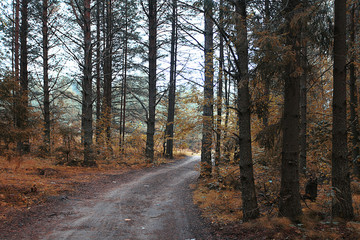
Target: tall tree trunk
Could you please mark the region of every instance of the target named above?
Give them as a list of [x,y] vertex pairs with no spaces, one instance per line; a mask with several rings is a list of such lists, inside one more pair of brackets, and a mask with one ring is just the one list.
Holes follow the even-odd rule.
[[127,85],[127,79],[128,51],[128,0],[126,0],[125,3],[125,28],[124,57],[124,61],[123,80],[123,84],[122,91],[123,91],[122,95],[121,108],[120,135],[120,149],[123,154],[125,153],[125,145],[124,147],[125,141],[125,135],[126,119],[126,115]]
[[[270,96],[270,78],[264,74],[263,75],[263,79],[265,82],[265,86],[264,91],[266,108],[264,110],[263,116],[263,120],[264,128],[268,127],[269,121],[269,114]],[[270,0],[265,0],[265,27],[267,30],[271,27],[269,25],[270,23]],[[266,144],[267,147],[270,144]]]
[[[230,96],[230,85],[231,87],[229,76],[228,78],[228,74],[225,73],[224,76],[224,93],[225,115],[224,132],[224,139],[227,139],[228,133],[228,126],[229,116],[230,110],[229,112]],[[225,71],[225,67],[224,65],[224,69]]]
[[300,78],[300,133],[299,131],[300,137],[300,171],[304,174],[306,173],[307,163],[306,157],[307,153],[307,98],[307,86],[308,70],[307,61],[308,63],[307,54],[307,44],[306,40],[302,40],[303,44],[302,45],[301,64],[303,70],[303,74]]
[[154,145],[155,123],[155,119],[156,97],[156,81],[157,75],[156,77],[157,59],[157,40],[156,42],[157,36],[157,0],[148,0],[149,10],[148,16],[149,18],[149,79],[149,107],[147,123],[147,131],[146,148],[145,153],[147,158],[149,162],[153,162],[154,158]]
[[100,124],[101,120],[101,30],[100,11],[100,7],[101,1],[97,0],[96,5],[96,58],[97,56],[96,63],[96,143],[99,144],[100,138],[101,128]]
[[204,92],[203,115],[202,145],[201,148],[201,176],[206,177],[211,177],[212,169],[212,156],[211,152],[212,148],[212,142],[213,120],[213,77],[214,73],[213,62],[214,53],[213,44],[213,23],[212,19],[213,15],[213,0],[204,0],[205,24],[205,46],[204,50],[205,62],[205,73]]
[[112,60],[112,38],[113,33],[112,26],[112,0],[108,0],[106,3],[106,29],[104,29],[105,33],[105,41],[104,64],[104,94],[103,115],[103,119],[105,127],[106,135],[106,141],[107,147],[110,151],[112,150],[111,141],[111,124],[112,116],[111,118],[112,106]]
[[[230,157],[231,149],[230,145],[231,145],[230,141],[228,125],[229,125],[230,105],[230,101],[231,83],[229,74],[224,73],[224,85],[225,109],[225,113],[224,132],[224,155],[224,163],[230,163]],[[227,58],[230,59],[229,53],[227,53]],[[228,65],[228,70],[227,71],[229,72],[230,67]]]
[[49,49],[48,42],[48,0],[43,0],[42,13],[42,21],[43,25],[42,29],[43,39],[43,79],[44,109],[44,145],[46,149],[46,151],[50,151],[50,134],[51,130],[50,111],[50,98],[49,79],[48,70],[49,72],[49,67],[48,63],[49,57],[48,53]]
[[252,150],[251,141],[251,124],[250,101],[249,86],[248,63],[248,51],[247,28],[247,24],[246,20],[247,16],[246,9],[246,0],[239,0],[236,5],[236,17],[237,21],[235,26],[237,34],[237,40],[235,44],[237,55],[237,59],[236,64],[238,68],[237,79],[238,98],[237,100],[238,110],[239,148],[238,160],[240,169],[240,178],[243,206],[243,217],[245,221],[259,217],[259,211],[257,202],[253,172]]
[[177,43],[177,0],[173,0],[172,5],[173,10],[172,17],[172,23],[171,44],[171,48],[170,71],[170,76],[169,93],[168,112],[166,129],[165,133],[166,139],[166,149],[165,156],[172,159],[173,157],[174,126],[175,108],[176,83],[176,57],[177,51],[176,53]]
[[92,96],[92,66],[91,29],[91,8],[90,6],[91,0],[84,0],[84,21],[83,25],[84,37],[84,60],[82,88],[83,97],[82,102],[82,130],[83,134],[84,154],[84,166],[92,166],[96,164],[93,158],[93,152],[92,148],[93,140],[92,117],[92,105],[93,101]]
[[291,53],[286,53],[290,55],[295,54],[295,57],[289,57],[284,70],[285,90],[284,103],[283,128],[283,141],[281,167],[281,182],[279,208],[279,212],[280,216],[287,217],[291,219],[296,220],[302,213],[300,201],[299,184],[299,145],[300,103],[300,75],[295,73],[298,65],[300,65],[300,42],[299,37],[300,33],[295,28],[291,26],[291,21],[294,15],[294,10],[300,2],[299,0],[286,0],[284,4],[286,4],[284,11],[286,15],[285,17],[286,23],[286,45],[290,47]]
[[[223,81],[224,59],[224,40],[222,34],[220,34],[219,51],[220,56],[219,57],[219,69],[218,82],[217,103],[217,109],[216,130],[216,136],[215,157],[215,171],[217,175],[218,173],[218,167],[220,162],[221,156],[221,149],[222,127],[222,111],[223,85]],[[219,19],[219,28],[223,29],[224,13],[224,1],[220,0]]]
[[332,185],[335,196],[332,207],[332,211],[333,217],[340,217],[346,219],[352,219],[354,215],[352,204],[352,198],[350,186],[350,176],[349,161],[347,156],[348,152],[347,141],[346,108],[346,58],[347,54],[346,43],[346,0],[335,0],[335,12],[334,39],[334,48],[333,52],[334,56],[334,61],[333,78],[334,82],[333,95],[333,109],[332,152]]
[[20,0],[16,0],[15,7],[15,20],[14,45],[14,62],[15,76],[15,80],[18,81],[19,81],[19,51],[20,47],[19,40],[20,19]]
[[[14,98],[19,94],[19,90],[17,87],[19,83],[19,51],[20,47],[19,38],[20,18],[19,16],[20,14],[20,0],[16,0],[14,4],[15,4],[14,9],[15,20],[14,25],[14,41],[13,46],[14,44],[14,81],[16,82],[15,86],[13,90],[13,94]],[[13,103],[13,106],[15,110],[13,115],[14,126],[15,128],[18,124],[19,111],[16,110],[18,108],[18,104],[19,104],[15,99]]]
[[20,48],[20,103],[17,121],[18,121],[17,126],[22,132],[22,138],[18,142],[17,148],[20,153],[26,153],[30,151],[29,147],[29,138],[26,132],[26,128],[28,127],[28,50],[27,46],[28,28],[28,0],[22,0],[21,13],[20,39],[21,44]]
[[358,102],[356,82],[355,49],[356,32],[355,15],[355,3],[353,3],[352,8],[350,14],[351,14],[350,18],[351,22],[350,25],[351,28],[350,33],[350,41],[352,52],[351,51],[350,68],[350,85],[349,83],[350,91],[350,115],[351,129],[352,137],[351,139],[353,147],[352,148],[352,159],[354,166],[354,172],[357,177],[360,177],[360,162],[358,158],[359,156],[359,142],[358,121],[358,117],[357,112]]

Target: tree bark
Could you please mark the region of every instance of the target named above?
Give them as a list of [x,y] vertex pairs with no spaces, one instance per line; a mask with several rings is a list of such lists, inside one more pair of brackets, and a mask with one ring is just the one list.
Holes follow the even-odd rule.
[[346,0],[335,0],[335,4],[334,47],[333,53],[334,55],[334,60],[333,77],[334,81],[333,96],[333,109],[332,152],[332,185],[335,196],[332,207],[332,213],[333,217],[340,217],[346,219],[352,219],[354,215],[352,204],[352,198],[350,186],[350,176],[349,161],[347,157],[348,150],[347,141],[346,108],[346,51],[347,53],[346,44]]
[[17,1],[13,2],[14,6],[14,44],[13,42],[14,50],[14,69],[13,67],[14,73],[14,80],[16,84],[15,85],[13,91],[14,100],[13,103],[13,108],[15,109],[14,113],[13,114],[13,126],[17,128],[19,113],[20,112],[16,110],[18,108],[18,104],[19,104],[16,99],[16,98],[19,93],[18,85],[19,83],[19,48],[20,50],[19,38],[20,18],[19,19],[20,11],[20,0],[15,0]]
[[123,91],[122,96],[121,106],[120,131],[120,137],[119,141],[120,145],[120,149],[123,154],[125,153],[125,137],[126,117],[126,110],[127,90],[127,81],[128,55],[128,0],[126,0],[125,5],[125,38],[124,47],[125,45],[124,52],[124,65],[122,91]]
[[168,112],[166,129],[165,133],[166,139],[166,148],[165,157],[172,159],[173,157],[173,152],[174,130],[175,108],[176,86],[176,57],[177,51],[176,53],[177,47],[177,0],[173,0],[172,5],[173,10],[172,17],[172,24],[171,43],[170,76],[169,93],[168,108]]
[[294,11],[301,1],[297,0],[291,0],[289,1],[284,1],[286,5],[284,9],[286,24],[286,45],[289,47],[287,61],[284,71],[285,89],[284,104],[283,127],[282,125],[283,137],[282,155],[281,166],[281,182],[279,208],[279,215],[296,221],[302,214],[299,189],[299,148],[300,100],[300,74],[296,72],[297,68],[300,64],[300,41],[299,37],[300,33],[295,28],[291,26],[291,21],[294,15]]
[[50,152],[50,135],[51,131],[50,110],[50,100],[49,77],[49,66],[48,62],[49,58],[48,33],[48,0],[43,0],[42,13],[42,19],[43,27],[42,25],[43,43],[43,79],[44,109],[44,145],[46,149],[46,151]]
[[237,86],[238,94],[237,98],[239,139],[238,138],[239,150],[238,159],[240,170],[240,178],[243,206],[243,217],[245,221],[259,217],[259,209],[258,209],[253,172],[252,150],[251,141],[251,124],[250,101],[249,86],[248,63],[248,49],[247,28],[247,24],[246,20],[247,16],[246,9],[246,0],[239,0],[236,5],[236,25],[235,27],[237,35],[237,40],[235,44],[237,55],[237,60],[236,65],[238,66],[237,81]]
[[[217,103],[217,109],[216,130],[216,136],[215,157],[215,171],[217,175],[218,173],[218,167],[220,163],[221,157],[221,151],[222,127],[222,107],[223,101],[222,103],[223,93],[223,81],[224,59],[224,39],[221,33],[220,35],[219,50],[219,69],[218,82]],[[223,29],[224,13],[223,6],[224,8],[224,1],[220,0],[219,13],[219,28]]]
[[148,16],[149,18],[149,69],[149,107],[147,123],[147,132],[146,147],[145,154],[149,162],[152,163],[154,159],[154,145],[155,123],[155,119],[156,97],[156,81],[157,75],[156,77],[157,59],[157,40],[156,42],[157,36],[157,0],[148,0],[149,10]]
[[84,40],[84,60],[82,88],[83,97],[82,104],[82,130],[83,134],[84,156],[84,166],[92,166],[96,164],[93,158],[93,153],[92,146],[93,142],[92,115],[92,105],[93,101],[92,96],[92,65],[91,28],[91,10],[90,6],[91,0],[84,0],[84,20],[83,24]]
[[14,42],[15,40],[14,47],[14,52],[15,50],[14,59],[15,79],[17,81],[19,81],[19,51],[20,47],[19,38],[20,20],[20,0],[16,0],[15,11],[15,31]]
[[[266,108],[264,109],[263,118],[263,122],[264,128],[267,128],[269,123],[269,114],[270,96],[270,80],[268,75],[267,77],[264,73],[263,76],[264,84],[265,86],[264,91]],[[265,28],[268,29],[270,28],[269,23],[270,25],[270,2],[269,0],[265,0],[265,20],[264,18],[265,24]],[[266,144],[267,147],[270,144]]]
[[100,5],[101,1],[97,0],[96,5],[96,58],[97,56],[96,63],[96,144],[100,144],[100,138],[101,128],[100,124],[101,120],[101,32],[100,9]]
[[357,91],[356,80],[355,51],[356,30],[355,17],[355,3],[353,3],[352,8],[350,14],[350,28],[351,26],[350,35],[350,41],[352,52],[351,51],[350,68],[350,85],[349,83],[350,91],[350,114],[351,132],[352,134],[351,139],[353,147],[352,148],[352,159],[354,166],[354,174],[358,177],[360,177],[360,162],[358,158],[359,154],[359,146],[358,117],[357,112],[358,102]]
[[28,134],[26,132],[28,125],[28,50],[27,46],[28,28],[28,0],[22,0],[21,11],[20,41],[21,44],[20,47],[20,94],[17,123],[17,127],[22,131],[22,136],[18,143],[17,148],[20,153],[27,153],[30,151],[29,140]]
[[299,135],[300,133],[300,171],[304,174],[306,173],[307,163],[306,154],[307,156],[307,80],[308,76],[307,55],[307,45],[306,41],[302,40],[303,44],[302,54],[301,59],[301,64],[303,71],[303,73],[300,79],[300,130]]
[[[223,149],[224,155],[224,163],[229,164],[230,162],[230,154],[231,152],[229,132],[228,125],[229,127],[230,104],[230,99],[231,85],[230,76],[225,71],[224,78],[224,85],[225,109],[225,113],[224,132],[224,138],[223,136],[224,142],[224,151]],[[228,52],[227,54],[227,58],[230,59],[230,56]],[[228,73],[230,68],[230,67],[228,65],[227,70]]]
[[104,63],[104,93],[103,114],[103,118],[104,126],[106,134],[106,143],[108,150],[112,151],[111,141],[111,137],[112,103],[112,54],[113,56],[112,47],[113,38],[112,21],[112,0],[107,0],[105,4],[106,8],[106,28],[104,29],[105,33],[105,40]]
[[212,169],[212,153],[211,155],[212,147],[212,142],[213,120],[213,77],[214,73],[213,62],[214,53],[213,44],[213,23],[212,19],[213,15],[213,0],[204,0],[205,24],[205,46],[204,50],[205,62],[205,73],[204,92],[203,115],[202,145],[201,148],[201,176],[206,178],[211,177]]

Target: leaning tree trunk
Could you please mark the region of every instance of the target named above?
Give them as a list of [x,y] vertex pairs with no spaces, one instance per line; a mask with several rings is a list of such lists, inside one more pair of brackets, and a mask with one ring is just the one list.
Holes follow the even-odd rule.
[[154,145],[155,123],[155,119],[156,97],[156,84],[157,52],[157,44],[156,40],[157,36],[157,0],[148,0],[149,7],[149,11],[148,15],[149,19],[149,54],[148,59],[149,57],[149,106],[147,124],[147,134],[145,154],[149,162],[153,162],[154,158]]
[[333,81],[334,81],[333,94],[333,115],[332,146],[332,185],[335,196],[332,207],[332,211],[333,217],[340,217],[346,219],[352,219],[354,215],[352,204],[352,198],[350,186],[350,171],[349,166],[347,140],[346,107],[346,58],[347,54],[346,43],[346,0],[335,0],[335,14],[334,37],[334,48],[333,52],[334,56]]
[[236,6],[236,17],[237,21],[235,26],[237,34],[237,40],[235,44],[237,55],[237,60],[236,65],[238,66],[237,81],[238,96],[237,100],[238,108],[238,122],[239,136],[238,143],[239,149],[238,160],[240,168],[240,178],[243,208],[243,217],[245,221],[259,217],[259,212],[256,195],[253,171],[252,151],[251,138],[251,124],[250,101],[249,86],[248,63],[248,51],[247,28],[246,0],[240,0]]
[[287,62],[284,71],[285,88],[283,124],[282,128],[283,134],[282,159],[281,162],[281,182],[279,208],[279,215],[285,217],[295,220],[302,214],[299,189],[299,148],[300,102],[300,76],[296,72],[297,68],[300,64],[300,42],[299,37],[300,33],[295,28],[291,26],[291,22],[294,15],[294,10],[300,2],[299,0],[291,0],[289,1],[285,1],[287,5],[285,7],[286,31],[286,45],[290,48],[288,54]]
[[93,158],[93,152],[92,148],[93,140],[92,117],[92,106],[93,102],[92,95],[92,60],[91,37],[91,12],[90,4],[91,0],[84,0],[84,21],[83,25],[84,37],[84,61],[83,72],[82,91],[83,95],[82,102],[82,131],[83,135],[84,155],[84,160],[83,164],[86,166],[91,166],[96,164]]
[[165,157],[173,159],[173,153],[174,131],[175,107],[176,85],[176,57],[177,51],[176,53],[177,43],[177,0],[173,0],[172,6],[173,10],[172,17],[172,22],[171,45],[171,49],[170,72],[169,96],[168,108],[168,112],[166,129],[165,133],[166,145]]
[[201,148],[201,176],[206,178],[211,177],[212,169],[212,161],[211,157],[212,143],[213,119],[213,77],[214,73],[213,64],[213,23],[212,19],[213,13],[213,0],[204,0],[205,20],[205,46],[204,50],[205,60],[205,73],[204,92],[203,115],[202,145]]

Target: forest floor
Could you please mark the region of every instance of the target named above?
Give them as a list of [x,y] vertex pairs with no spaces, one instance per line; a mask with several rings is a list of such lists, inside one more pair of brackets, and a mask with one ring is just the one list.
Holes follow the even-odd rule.
[[[332,196],[330,191],[331,187],[327,181],[320,182],[318,185],[318,195],[315,201],[305,200],[301,201],[303,214],[295,223],[286,218],[278,217],[278,199],[280,184],[274,181],[278,175],[271,173],[270,175],[264,172],[264,175],[258,174],[255,179],[257,183],[257,199],[260,212],[260,218],[247,222],[242,222],[242,202],[237,165],[228,166],[223,169],[220,168],[218,172],[218,178],[202,179],[193,186],[194,192],[193,201],[201,209],[203,217],[212,223],[212,233],[214,239],[225,239],[230,240],[240,239],[245,240],[252,239],[256,240],[265,239],[290,239],[294,240],[311,239],[350,239],[348,240],[360,239],[360,200],[359,183],[354,179],[352,183],[353,202],[355,217],[352,221],[345,221],[331,217],[331,206]],[[302,187],[306,183],[306,179],[302,178],[301,183]],[[301,193],[305,190],[301,188]],[[260,172],[258,168],[256,172]]]

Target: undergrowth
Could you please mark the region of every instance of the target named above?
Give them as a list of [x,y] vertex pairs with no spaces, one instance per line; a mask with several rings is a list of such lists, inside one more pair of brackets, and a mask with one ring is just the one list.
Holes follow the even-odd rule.
[[[201,210],[204,218],[210,221],[214,226],[214,234],[220,239],[240,239],[360,239],[360,185],[357,181],[353,181],[352,185],[353,199],[353,204],[356,217],[352,222],[346,222],[340,219],[331,219],[331,206],[332,196],[330,183],[326,181],[321,182],[318,186],[318,195],[316,201],[302,200],[302,204],[303,216],[299,222],[294,223],[287,219],[278,217],[278,198],[280,187],[280,181],[265,171],[267,169],[257,169],[258,174],[256,176],[257,198],[261,215],[258,219],[248,222],[242,223],[242,208],[238,166],[234,165],[219,168],[219,174],[217,178],[207,179],[201,178],[196,185],[192,186],[194,190],[193,201]],[[302,178],[301,183],[301,194],[304,194],[304,187],[306,179]]]

